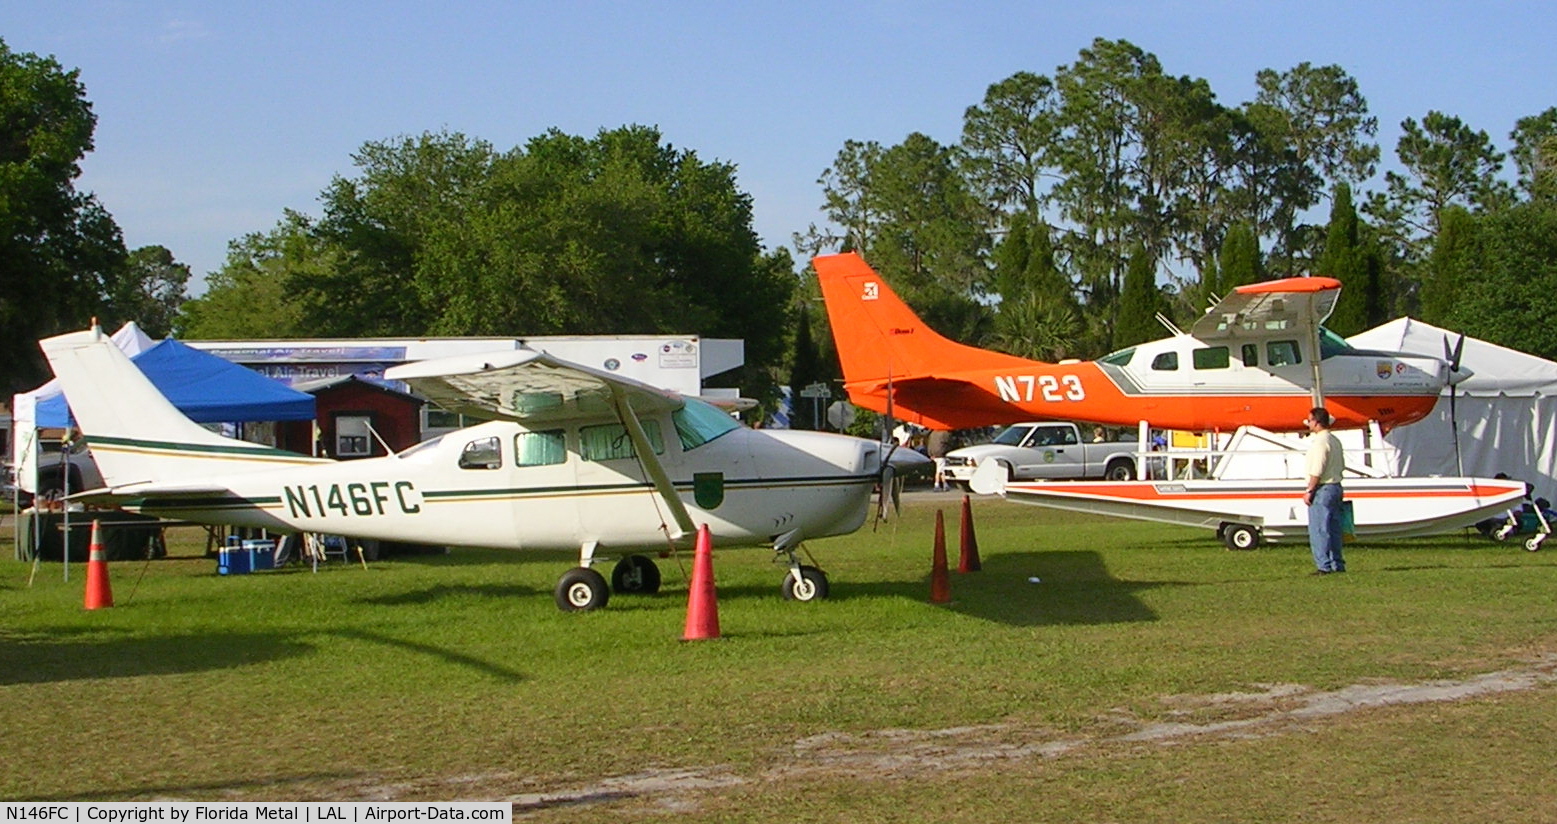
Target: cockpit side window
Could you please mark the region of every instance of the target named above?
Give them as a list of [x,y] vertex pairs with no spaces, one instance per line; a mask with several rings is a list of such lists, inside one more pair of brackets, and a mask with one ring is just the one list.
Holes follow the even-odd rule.
[[[617,423],[580,427],[580,456],[587,461],[601,461],[636,457],[636,452],[624,425]],[[655,420],[643,420],[642,425],[655,454],[663,454],[664,448],[659,422]]]
[[1176,371],[1179,367],[1178,352],[1164,352],[1157,355],[1152,362],[1152,369],[1156,371]]
[[461,469],[469,469],[492,470],[500,469],[502,465],[500,442],[496,436],[472,441],[467,443],[461,453],[458,464]]
[[1268,366],[1274,367],[1298,364],[1302,362],[1296,340],[1269,341],[1266,345]]
[[515,465],[521,467],[563,464],[566,460],[565,437],[565,430],[548,430],[546,431],[522,432],[515,435]]
[[1199,348],[1192,351],[1193,368],[1197,370],[1213,370],[1229,368],[1230,360],[1228,347],[1223,346]]

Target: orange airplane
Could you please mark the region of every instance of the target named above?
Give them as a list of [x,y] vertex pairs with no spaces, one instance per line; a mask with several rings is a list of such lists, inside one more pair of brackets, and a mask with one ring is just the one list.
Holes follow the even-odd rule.
[[1279,432],[1301,430],[1311,407],[1324,404],[1341,428],[1364,427],[1372,419],[1386,429],[1418,420],[1430,413],[1444,386],[1467,378],[1470,373],[1436,357],[1355,349],[1320,325],[1334,307],[1342,284],[1331,277],[1302,277],[1241,286],[1193,324],[1189,332],[1128,348],[1094,361],[1042,362],[956,343],[931,330],[856,253],[814,258],[849,398],[857,405],[934,429],[959,429],[1049,418],[1134,427],[1143,421],[1160,428],[1193,431],[1230,430],[1245,424]]

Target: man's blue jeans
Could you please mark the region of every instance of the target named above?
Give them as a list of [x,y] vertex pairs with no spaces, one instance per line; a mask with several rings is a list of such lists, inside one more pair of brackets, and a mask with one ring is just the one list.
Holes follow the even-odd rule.
[[1330,572],[1344,571],[1345,567],[1341,549],[1342,533],[1342,487],[1338,484],[1322,484],[1317,487],[1308,510],[1309,534],[1311,549],[1317,569]]

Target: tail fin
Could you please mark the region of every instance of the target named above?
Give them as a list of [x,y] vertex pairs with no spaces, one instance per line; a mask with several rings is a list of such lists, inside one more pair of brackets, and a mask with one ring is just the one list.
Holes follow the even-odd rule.
[[208,484],[212,475],[318,462],[314,458],[224,437],[208,430],[184,416],[108,338],[95,329],[40,340],[40,346],[63,387],[71,411],[90,444],[99,469],[110,489],[151,481],[167,484]]
[[875,388],[884,387],[888,382],[930,377],[944,377],[959,371],[1032,365],[1029,360],[961,344],[944,337],[926,325],[855,252],[814,258],[813,264],[816,269],[846,384]]

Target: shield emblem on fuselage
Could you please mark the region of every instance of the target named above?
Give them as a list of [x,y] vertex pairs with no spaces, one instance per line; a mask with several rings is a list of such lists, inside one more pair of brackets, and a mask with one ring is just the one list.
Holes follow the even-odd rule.
[[1376,373],[1380,380],[1387,380],[1392,376],[1394,371],[1391,361],[1376,361]]
[[694,501],[701,509],[712,510],[721,505],[724,499],[724,478],[722,472],[707,472],[703,473],[694,473],[693,482]]

